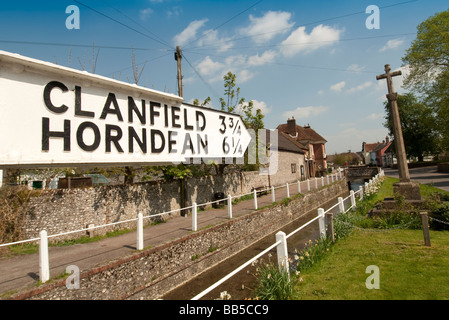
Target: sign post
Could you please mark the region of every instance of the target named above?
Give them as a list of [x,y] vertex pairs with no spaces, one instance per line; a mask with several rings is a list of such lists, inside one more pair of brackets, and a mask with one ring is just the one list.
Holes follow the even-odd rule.
[[242,158],[251,138],[240,116],[212,109],[185,104],[182,97],[134,85],[6,52],[0,50],[0,167],[18,167],[25,168],[81,166],[122,166],[190,163],[191,158],[197,164],[203,159]]

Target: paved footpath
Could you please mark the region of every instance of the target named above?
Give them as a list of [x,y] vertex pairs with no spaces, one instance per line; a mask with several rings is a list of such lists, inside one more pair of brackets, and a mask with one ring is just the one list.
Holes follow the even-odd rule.
[[[123,235],[104,239],[95,242],[61,247],[49,247],[50,278],[53,278],[63,274],[69,265],[76,265],[81,272],[136,252],[136,232],[130,232]],[[6,258],[0,258],[0,296],[7,292],[15,292],[21,289],[34,286],[39,278],[39,260],[38,253]],[[167,243],[187,235],[192,232],[192,221],[191,216],[184,217],[179,216],[168,219],[165,223],[144,227],[144,247],[153,247]],[[228,220],[227,206],[217,209],[213,208],[198,212],[198,230]],[[238,217],[250,212],[254,211],[254,200],[250,199],[233,205],[233,217]],[[271,204],[271,194],[258,196],[258,208]],[[287,189],[283,187],[276,190],[276,202],[287,197]],[[292,197],[297,191],[297,184],[291,184],[289,190]],[[305,180],[301,185],[302,190],[306,190]],[[311,187],[315,188],[312,182]]]
[[[418,182],[422,184],[431,185],[446,191],[449,191],[449,173],[443,173],[437,171],[437,166],[430,166],[428,167],[413,168],[409,169],[411,179]],[[385,175],[398,178],[399,177],[397,169],[384,169]]]

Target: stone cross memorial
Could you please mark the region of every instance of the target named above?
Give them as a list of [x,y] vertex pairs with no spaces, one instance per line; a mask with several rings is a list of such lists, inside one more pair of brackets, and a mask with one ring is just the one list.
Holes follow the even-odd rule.
[[387,79],[388,94],[386,96],[390,104],[393,121],[393,128],[395,148],[398,165],[399,176],[400,182],[394,184],[394,193],[399,193],[405,196],[405,200],[421,200],[421,197],[418,183],[411,181],[407,163],[404,141],[402,133],[402,130],[397,102],[398,94],[394,92],[393,83],[393,77],[402,75],[402,71],[396,71],[392,72],[389,63],[385,67],[385,74],[376,76],[377,80]]

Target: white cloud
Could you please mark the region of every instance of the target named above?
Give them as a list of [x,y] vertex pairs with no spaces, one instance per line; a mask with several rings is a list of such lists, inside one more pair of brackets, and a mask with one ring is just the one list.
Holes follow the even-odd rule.
[[380,49],[379,52],[383,52],[390,49],[394,49],[400,46],[404,43],[404,40],[402,39],[392,39],[387,42],[385,46]]
[[154,12],[151,8],[148,8],[140,10],[139,15],[140,13],[140,17],[142,20],[146,20],[148,17],[149,16]]
[[217,62],[214,61],[208,56],[198,64],[197,67],[201,75],[210,76],[210,75],[214,75],[221,70],[224,66],[224,64]]
[[207,19],[203,19],[201,20],[196,20],[191,22],[182,32],[175,36],[173,40],[174,40],[175,45],[177,45],[181,46],[188,42],[189,41],[195,39],[197,33],[200,28],[204,26],[204,24],[209,20]]
[[265,51],[260,57],[259,54],[258,54],[249,58],[248,61],[248,65],[253,66],[260,66],[271,62],[275,59],[277,54],[275,51],[269,50],[267,51]]
[[251,23],[252,24],[248,27],[240,30],[243,35],[247,35],[252,37],[253,41],[259,44],[264,43],[274,38],[276,35],[281,34],[286,32],[293,27],[294,23],[290,23],[291,13],[287,12],[279,11],[268,11],[264,16],[260,17],[255,17],[251,14],[249,18]]
[[333,91],[337,92],[341,92],[341,90],[345,87],[346,83],[345,81],[342,81],[338,83],[331,86],[330,89]]
[[347,90],[347,93],[352,93],[356,92],[361,91],[369,87],[373,84],[371,81],[367,81],[355,87],[351,88]]
[[260,109],[263,115],[270,113],[271,109],[272,108],[268,107],[266,103],[262,101],[255,100],[251,100],[253,101],[253,110],[255,110]]
[[289,37],[281,43],[281,52],[284,56],[289,57],[293,56],[298,53],[302,52],[309,53],[323,47],[331,45],[336,42],[339,41],[342,31],[331,27],[322,25],[318,25],[308,34],[306,33],[306,29],[304,26],[300,27],[293,31]]
[[350,72],[354,72],[359,73],[365,69],[365,67],[360,66],[357,64],[353,64],[349,66],[346,70]]
[[219,38],[217,30],[208,30],[204,32],[203,33],[203,37],[198,41],[198,45],[201,46],[211,46],[216,47],[218,52],[224,52],[228,50],[233,47],[234,43],[232,42],[232,38]]
[[239,83],[243,83],[248,81],[254,77],[254,74],[248,70],[244,69],[245,70],[241,70],[236,76],[236,79],[237,77]]
[[370,114],[367,118],[369,120],[375,120],[379,119],[384,118],[385,114],[384,116],[384,113],[374,113]]
[[305,107],[299,107],[293,110],[284,112],[283,115],[284,118],[288,118],[294,115],[295,119],[301,119],[313,117],[323,113],[327,111],[329,108],[325,106],[309,106]]

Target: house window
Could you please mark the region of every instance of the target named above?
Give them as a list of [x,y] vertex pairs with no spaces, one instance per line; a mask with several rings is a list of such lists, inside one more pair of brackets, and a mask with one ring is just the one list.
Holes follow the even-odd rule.
[[296,163],[292,163],[291,166],[292,173],[296,173],[297,172],[297,168]]

